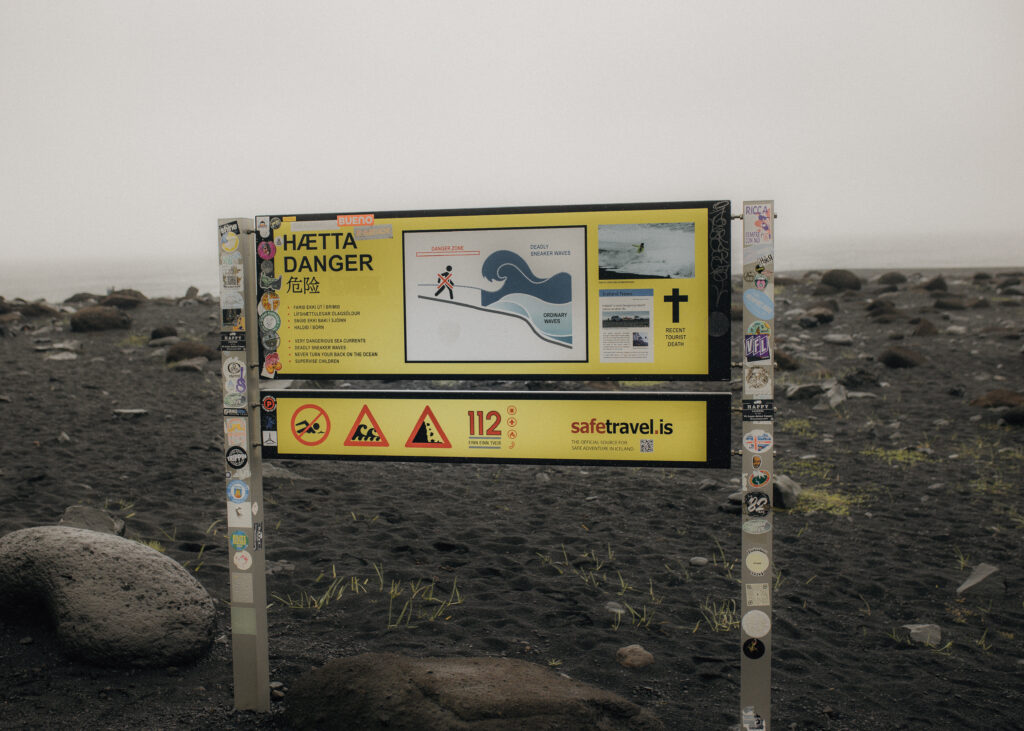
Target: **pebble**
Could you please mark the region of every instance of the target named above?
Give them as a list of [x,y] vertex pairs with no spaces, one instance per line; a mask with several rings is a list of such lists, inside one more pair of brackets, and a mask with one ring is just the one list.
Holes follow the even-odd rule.
[[638,644],[632,645],[620,648],[616,653],[616,659],[618,663],[624,667],[631,668],[641,668],[654,663],[654,656],[648,651]]
[[697,567],[701,567],[705,566],[709,563],[709,559],[705,557],[699,556],[695,556],[690,559],[690,565]]

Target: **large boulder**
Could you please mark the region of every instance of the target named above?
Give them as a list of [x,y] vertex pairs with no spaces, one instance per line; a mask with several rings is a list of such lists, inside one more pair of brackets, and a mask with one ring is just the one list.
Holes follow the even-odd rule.
[[166,356],[166,363],[172,363],[182,361],[193,360],[197,358],[205,358],[207,361],[219,359],[219,352],[213,348],[203,343],[196,341],[183,341],[173,344],[168,350]]
[[213,638],[215,609],[209,594],[189,572],[171,558],[140,543],[108,533],[64,526],[46,526],[18,530],[0,538],[0,612],[7,614],[40,610],[50,619],[63,646],[73,656],[99,664],[153,666],[178,665],[195,659],[206,652]]
[[116,329],[128,329],[131,321],[128,315],[115,307],[105,306],[91,306],[79,310],[71,315],[70,320],[71,331],[79,332],[102,331]]
[[663,724],[648,711],[615,694],[570,679],[545,668],[524,661],[505,658],[413,658],[392,654],[366,654],[335,660],[301,677],[289,690],[287,716],[293,727],[305,729],[387,729],[391,731],[442,731],[457,730],[518,731],[525,729],[572,731],[663,729]]
[[836,290],[860,290],[862,285],[860,278],[851,271],[843,269],[827,270],[821,277],[821,284],[834,288]]

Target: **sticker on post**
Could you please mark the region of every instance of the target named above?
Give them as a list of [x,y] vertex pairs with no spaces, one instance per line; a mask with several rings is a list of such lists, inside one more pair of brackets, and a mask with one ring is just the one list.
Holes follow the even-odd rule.
[[253,563],[252,555],[246,550],[242,550],[235,553],[232,559],[235,566],[240,570],[245,571],[251,568]]
[[228,499],[235,503],[243,503],[248,500],[250,492],[247,483],[241,480],[233,480],[227,484],[227,491]]
[[767,573],[770,565],[770,561],[767,552],[759,548],[749,549],[744,559],[745,566],[752,575],[761,576]]
[[761,429],[756,429],[748,432],[744,435],[744,446],[749,452],[758,453],[764,453],[768,451],[772,448],[773,438],[771,434]]
[[233,531],[229,537],[229,542],[232,548],[237,551],[240,551],[248,547],[249,540],[247,534],[242,531]]
[[227,502],[227,525],[231,528],[252,528],[252,512],[250,507],[244,503]]
[[741,625],[744,632],[750,637],[759,639],[764,637],[771,631],[771,620],[767,613],[761,610],[755,609],[744,614],[741,620]]
[[759,639],[751,637],[743,642],[743,653],[747,658],[755,660],[761,658],[765,653],[765,644]]
[[747,514],[751,517],[761,518],[765,516],[770,512],[771,508],[770,496],[764,492],[749,492],[744,494],[744,504]]

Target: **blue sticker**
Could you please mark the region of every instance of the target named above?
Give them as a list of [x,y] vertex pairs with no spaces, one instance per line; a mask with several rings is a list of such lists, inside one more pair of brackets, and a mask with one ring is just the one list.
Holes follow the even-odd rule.
[[239,531],[235,531],[230,534],[229,541],[232,547],[237,551],[244,550],[248,545],[248,537],[245,532]]
[[236,503],[241,503],[248,500],[249,492],[248,486],[245,482],[236,479],[228,483],[227,488],[227,495],[229,500]]
[[748,311],[757,318],[763,320],[769,320],[773,319],[774,313],[774,303],[772,298],[764,292],[755,289],[751,289],[744,292],[743,298],[744,304]]

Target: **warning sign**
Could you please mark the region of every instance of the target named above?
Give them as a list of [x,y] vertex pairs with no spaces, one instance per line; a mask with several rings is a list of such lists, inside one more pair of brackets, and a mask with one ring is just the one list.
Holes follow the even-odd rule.
[[[646,394],[596,394],[591,392],[445,391],[307,391],[294,392],[278,391],[276,415],[282,425],[291,425],[276,431],[277,445],[261,444],[264,459],[300,457],[379,460],[498,462],[548,462],[646,464],[663,466],[722,467],[730,462],[730,393],[669,394],[662,392]],[[330,423],[343,425],[339,430],[330,429]]]
[[292,414],[291,427],[294,437],[302,444],[308,446],[317,446],[326,440],[330,432],[330,420],[322,406],[314,404],[304,404]]
[[375,446],[386,447],[390,444],[368,406],[364,404],[350,431],[344,443],[345,446],[355,447],[366,446]]
[[451,444],[444,432],[441,428],[436,417],[428,404],[424,409],[418,421],[406,443],[406,447],[443,448],[451,448]]

